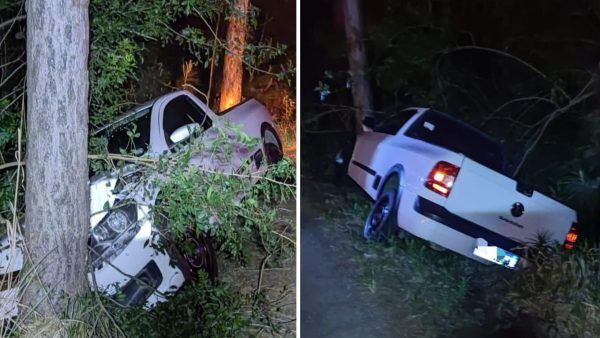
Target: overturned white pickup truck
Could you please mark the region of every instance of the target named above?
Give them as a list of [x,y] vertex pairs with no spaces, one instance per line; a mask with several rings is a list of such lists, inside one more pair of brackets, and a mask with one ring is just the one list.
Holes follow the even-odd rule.
[[572,248],[577,238],[576,226],[577,216],[575,211],[556,201],[520,183],[503,173],[507,171],[501,146],[477,130],[444,114],[425,108],[414,108],[404,110],[387,118],[376,126],[372,132],[364,132],[357,137],[352,156],[348,164],[348,174],[375,202],[364,226],[364,235],[367,239],[393,236],[399,228],[430,242],[435,248],[440,246],[481,262],[492,262],[514,268],[518,266],[521,259],[515,249],[535,240],[540,234],[552,241],[563,243],[566,248]]
[[[150,307],[166,299],[164,295],[178,291],[186,282],[194,281],[198,270],[206,270],[211,278],[217,274],[216,257],[208,239],[201,235],[191,235],[186,238],[196,248],[193,253],[180,251],[176,246],[167,246],[166,252],[156,251],[150,243],[160,240],[152,234],[156,232],[156,224],[149,207],[155,204],[159,190],[144,184],[135,184],[140,178],[134,169],[123,173],[115,173],[109,176],[95,176],[90,179],[91,230],[89,240],[90,255],[93,272],[88,274],[90,286],[110,295],[121,294],[116,300],[124,306],[139,305]],[[201,133],[203,142],[211,142],[227,123],[236,125],[247,135],[261,140],[255,148],[235,147],[233,153],[224,161],[217,156],[202,154],[193,155],[189,161],[190,165],[231,173],[243,167],[251,171],[253,181],[265,174],[267,165],[279,161],[283,155],[281,142],[271,117],[265,106],[252,98],[218,115],[196,97],[186,91],[177,91],[162,96],[133,109],[120,117],[114,122],[95,131],[91,135],[104,136],[108,142],[107,146],[110,153],[119,153],[121,149],[128,148],[143,156],[156,157],[163,153],[181,150],[189,140],[193,133]],[[3,237],[0,241],[0,282],[8,275],[16,276],[23,265],[23,257],[18,245]],[[0,319],[17,316],[18,288],[6,288],[7,283],[0,283]],[[133,126],[139,135],[132,144],[129,132]]]

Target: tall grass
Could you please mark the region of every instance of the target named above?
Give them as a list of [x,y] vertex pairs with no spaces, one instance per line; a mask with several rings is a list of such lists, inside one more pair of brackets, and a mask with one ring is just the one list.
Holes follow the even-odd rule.
[[506,296],[500,307],[500,315],[506,320],[517,320],[524,315],[533,318],[536,325],[535,329],[542,335],[557,337],[573,336],[578,337],[600,337],[600,248],[584,245],[572,251],[567,251],[558,246],[545,246],[539,247],[529,253],[528,258],[532,265],[530,269],[519,271],[508,281],[510,291]]

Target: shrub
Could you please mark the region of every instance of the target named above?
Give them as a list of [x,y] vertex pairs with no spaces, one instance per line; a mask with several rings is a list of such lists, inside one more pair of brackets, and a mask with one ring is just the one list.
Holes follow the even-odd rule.
[[518,271],[508,282],[510,291],[506,296],[500,307],[501,312],[505,320],[516,320],[523,315],[532,317],[538,324],[537,330],[542,334],[558,337],[570,336],[585,337],[595,337],[600,336],[600,250],[596,247],[582,247],[569,252],[560,247],[542,246],[528,254],[528,258],[532,265],[530,269]]

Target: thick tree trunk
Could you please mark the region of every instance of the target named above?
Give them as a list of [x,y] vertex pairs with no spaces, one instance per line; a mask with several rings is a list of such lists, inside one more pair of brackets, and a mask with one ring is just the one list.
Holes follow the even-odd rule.
[[87,151],[88,129],[88,73],[89,31],[88,0],[27,0],[27,116],[26,191],[25,195],[26,213],[24,232],[25,244],[31,259],[28,263],[29,269],[34,270],[38,277],[32,279],[23,296],[24,304],[33,307],[40,316],[54,316],[64,310],[68,297],[81,293],[85,287],[85,262],[87,255],[87,240],[89,228],[89,205]]
[[372,90],[366,74],[367,60],[366,52],[363,37],[362,21],[359,0],[342,0],[342,5],[347,43],[349,64],[352,81],[352,93],[354,105],[356,109],[356,121],[357,129],[362,130],[362,123],[365,118],[372,118],[372,99]]
[[233,106],[241,101],[242,95],[243,68],[242,61],[242,57],[246,41],[247,25],[246,19],[249,4],[249,0],[235,0],[233,11],[228,26],[226,47],[227,49],[224,59],[223,75],[221,84],[219,106],[219,111],[223,111]]

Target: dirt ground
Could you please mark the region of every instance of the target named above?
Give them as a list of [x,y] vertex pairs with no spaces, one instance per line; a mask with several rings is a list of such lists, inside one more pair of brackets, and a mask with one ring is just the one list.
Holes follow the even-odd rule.
[[403,336],[401,323],[406,316],[400,297],[391,297],[389,292],[373,292],[372,285],[361,276],[359,259],[364,255],[353,247],[354,230],[351,234],[340,234],[336,231],[331,231],[330,223],[325,215],[331,206],[325,203],[328,193],[313,182],[303,180],[302,187],[301,212],[301,337],[394,337]]
[[[281,259],[276,259],[272,257],[267,258],[267,254],[262,248],[252,245],[246,248],[247,262],[244,266],[227,261],[220,260],[220,278],[231,283],[235,290],[239,290],[242,294],[252,296],[259,290],[262,292],[264,303],[268,305],[268,313],[273,325],[264,325],[256,324],[248,334],[252,336],[269,337],[295,337],[296,329],[296,261],[294,256]],[[279,231],[285,230],[286,235],[294,240],[296,213],[295,199],[291,199],[285,203],[277,206],[278,224]]]

